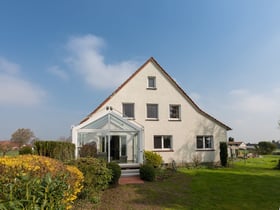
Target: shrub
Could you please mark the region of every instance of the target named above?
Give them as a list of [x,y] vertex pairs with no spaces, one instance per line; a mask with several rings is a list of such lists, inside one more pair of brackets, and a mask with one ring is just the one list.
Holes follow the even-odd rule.
[[145,164],[147,164],[151,165],[156,168],[160,167],[163,162],[163,161],[162,157],[158,154],[154,152],[150,151],[146,151],[144,152],[145,158]]
[[107,164],[107,166],[112,172],[112,178],[110,182],[110,184],[114,185],[119,183],[118,182],[118,181],[121,175],[121,167],[115,162],[111,162]]
[[79,195],[80,198],[85,199],[89,199],[93,200],[97,196],[100,191],[105,189],[109,186],[108,185],[112,178],[112,174],[110,169],[107,168],[106,163],[105,161],[99,159],[93,158],[80,158],[76,160],[72,160],[72,161],[68,163],[75,166],[83,173],[84,177],[84,187],[82,191]]
[[76,146],[72,143],[68,142],[48,141],[36,141],[34,144],[35,148],[34,149],[36,154],[41,155],[39,156],[44,156],[57,159],[58,160],[64,161],[68,161],[74,159],[75,147]]
[[276,167],[276,169],[280,170],[280,160],[279,158],[278,163]]
[[33,152],[33,151],[31,146],[24,146],[20,148],[19,151],[19,155],[32,154]]
[[140,178],[146,181],[154,181],[155,179],[156,174],[154,166],[153,166],[149,164],[145,164],[141,166],[140,169]]
[[81,191],[82,187],[83,175],[77,168],[69,168],[61,162],[57,160],[45,157],[32,155],[20,155],[20,156],[0,158],[0,187],[0,209],[67,209],[71,207],[71,203],[76,199],[78,193]]
[[221,165],[225,167],[227,166],[228,153],[227,150],[227,143],[225,142],[220,142],[220,157]]
[[97,147],[95,142],[91,142],[91,143],[86,144],[82,146],[79,152],[81,158],[82,157],[96,157],[97,155]]
[[197,167],[201,164],[202,160],[202,158],[201,154],[194,154],[192,157],[192,159],[193,167]]

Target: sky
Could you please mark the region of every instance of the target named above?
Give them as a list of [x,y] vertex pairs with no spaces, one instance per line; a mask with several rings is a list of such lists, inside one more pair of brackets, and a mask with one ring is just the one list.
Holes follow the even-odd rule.
[[280,130],[278,126],[280,115],[280,1],[276,0],[177,0],[173,1],[163,0],[145,0],[139,1],[121,0],[117,1],[73,0],[51,0],[47,1],[29,0],[25,1],[5,0],[0,2],[0,140],[7,140],[11,138],[11,134],[19,128],[30,128],[39,139],[47,140],[70,136],[71,125],[76,125],[106,98],[150,57],[154,57],[157,61],[197,104],[203,110],[232,128],[228,135],[238,141],[252,142],[280,140]]

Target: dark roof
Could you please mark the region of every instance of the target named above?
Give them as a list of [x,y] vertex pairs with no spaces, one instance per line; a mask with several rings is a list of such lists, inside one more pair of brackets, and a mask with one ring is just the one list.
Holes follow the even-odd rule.
[[175,81],[159,64],[153,57],[151,57],[123,83],[107,98],[95,109],[85,118],[80,122],[80,124],[84,122],[90,118],[90,116],[97,112],[102,106],[106,103],[117,93],[131,80],[150,62],[156,65],[159,69],[166,77],[171,83],[183,96],[192,106],[195,110],[209,119],[215,122],[226,129],[227,130],[232,130],[232,129],[223,123],[216,119],[199,108],[198,106]]

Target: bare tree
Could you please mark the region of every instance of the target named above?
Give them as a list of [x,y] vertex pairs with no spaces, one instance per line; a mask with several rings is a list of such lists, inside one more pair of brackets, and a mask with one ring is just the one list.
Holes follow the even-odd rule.
[[17,143],[21,146],[28,143],[32,141],[33,138],[34,140],[34,136],[35,137],[33,132],[29,129],[24,128],[20,128],[18,129],[13,133],[11,137],[11,141]]

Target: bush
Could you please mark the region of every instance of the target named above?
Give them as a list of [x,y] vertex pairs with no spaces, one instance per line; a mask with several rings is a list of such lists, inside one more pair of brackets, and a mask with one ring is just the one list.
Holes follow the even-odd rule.
[[95,142],[91,142],[91,143],[86,144],[82,146],[79,152],[80,157],[96,157],[97,155],[97,147]]
[[149,164],[145,164],[141,166],[140,169],[140,177],[142,180],[149,181],[154,181],[155,179],[156,174],[154,166],[153,166]]
[[112,178],[110,182],[110,184],[114,185],[119,183],[118,182],[118,181],[121,175],[121,167],[115,162],[111,162],[107,164],[107,166],[112,172]]
[[280,170],[280,160],[279,158],[278,163],[276,167],[276,169]]
[[227,150],[227,143],[225,142],[220,142],[220,157],[221,165],[225,167],[227,166],[228,153]]
[[105,161],[99,159],[93,158],[80,158],[76,160],[72,160],[69,164],[76,166],[83,174],[84,176],[84,187],[82,191],[79,195],[80,198],[85,199],[94,200],[98,195],[100,191],[105,189],[109,186],[108,185],[112,178],[112,174],[111,170],[107,168],[106,163]]
[[77,168],[70,168],[57,160],[45,157],[32,155],[20,155],[20,156],[0,158],[0,209],[67,209],[71,207],[71,203],[76,199],[78,193],[81,191],[82,187],[83,175]]
[[257,147],[259,154],[263,155],[270,154],[276,149],[276,145],[270,142],[264,141],[262,141],[258,143]]
[[162,157],[158,154],[154,152],[150,151],[144,151],[145,159],[145,164],[147,164],[151,165],[156,168],[159,168],[163,162],[163,161]]
[[34,144],[35,148],[34,149],[36,154],[41,155],[39,156],[44,156],[52,158],[63,161],[68,161],[74,159],[75,147],[76,146],[72,143],[68,142],[48,141],[36,141]]
[[32,154],[33,152],[33,151],[31,146],[24,146],[20,148],[19,151],[19,155]]

